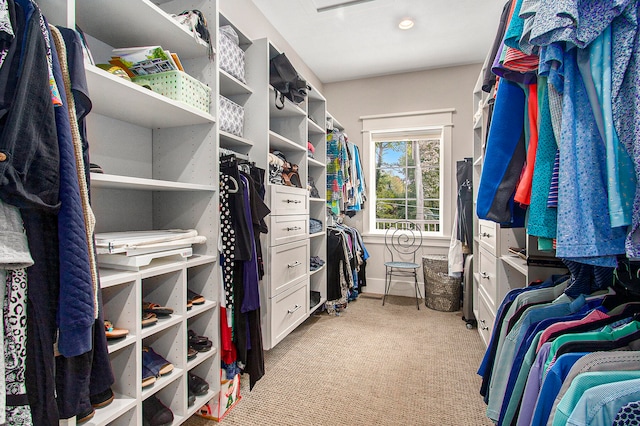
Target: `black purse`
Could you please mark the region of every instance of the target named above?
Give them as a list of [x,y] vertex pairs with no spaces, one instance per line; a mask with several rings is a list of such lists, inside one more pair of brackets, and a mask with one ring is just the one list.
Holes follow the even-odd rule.
[[295,104],[299,104],[305,99],[310,88],[305,80],[301,78],[285,54],[281,53],[274,57],[270,61],[270,84],[275,88],[275,104],[278,109],[284,109],[284,98],[286,97]]

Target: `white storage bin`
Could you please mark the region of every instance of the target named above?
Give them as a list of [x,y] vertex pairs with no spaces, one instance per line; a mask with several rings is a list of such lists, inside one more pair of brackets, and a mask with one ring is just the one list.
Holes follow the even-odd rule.
[[218,55],[219,67],[233,76],[242,82],[246,84],[245,75],[245,53],[239,46],[238,35],[230,25],[220,27],[219,32],[219,53]]

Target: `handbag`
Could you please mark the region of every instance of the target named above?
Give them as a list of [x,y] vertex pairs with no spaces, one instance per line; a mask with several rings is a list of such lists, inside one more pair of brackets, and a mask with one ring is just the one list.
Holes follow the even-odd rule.
[[284,109],[284,98],[286,97],[296,105],[305,100],[309,89],[311,90],[306,81],[301,78],[289,60],[283,52],[270,59],[270,84],[275,88],[275,102],[278,109]]

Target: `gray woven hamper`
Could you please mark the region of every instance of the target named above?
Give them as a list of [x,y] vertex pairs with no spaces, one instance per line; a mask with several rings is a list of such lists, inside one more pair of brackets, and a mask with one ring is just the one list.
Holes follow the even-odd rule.
[[425,299],[425,305],[429,308],[439,311],[451,312],[460,310],[461,284],[461,278],[452,277],[448,275],[448,256],[440,255],[423,256],[423,268]]

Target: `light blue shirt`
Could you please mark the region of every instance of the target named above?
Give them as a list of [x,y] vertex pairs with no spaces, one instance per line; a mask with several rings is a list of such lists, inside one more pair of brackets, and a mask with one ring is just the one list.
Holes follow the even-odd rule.
[[[592,426],[611,425],[620,409],[628,403],[640,400],[640,378],[635,379],[627,380],[599,385],[586,390],[580,398],[567,421],[566,425],[573,426]],[[640,372],[635,372],[639,377]],[[628,375],[632,375],[630,371]]]

